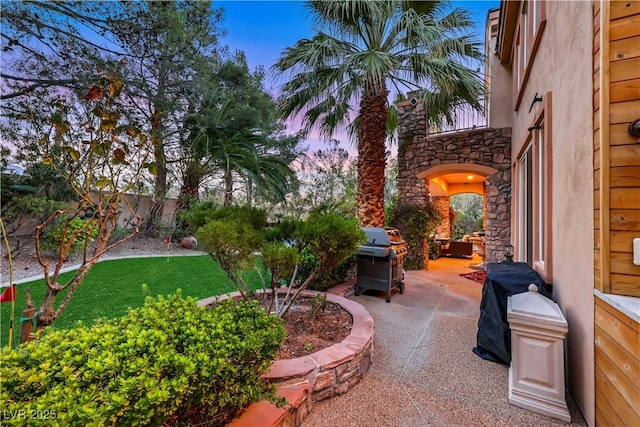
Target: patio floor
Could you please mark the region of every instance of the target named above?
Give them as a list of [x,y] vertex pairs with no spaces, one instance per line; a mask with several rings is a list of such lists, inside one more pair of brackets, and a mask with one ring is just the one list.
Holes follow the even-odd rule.
[[[405,273],[405,294],[394,291],[390,304],[385,302],[386,293],[368,291],[349,298],[364,305],[375,320],[375,332],[373,362],[369,371],[362,380],[344,395],[316,403],[312,411],[303,423],[303,427],[354,426],[524,426],[564,426],[569,424],[516,407],[508,403],[508,367],[481,359],[472,352],[476,339],[482,285],[459,275],[473,271],[468,265],[478,262],[480,258],[468,259],[442,258],[431,262],[428,271],[412,271]],[[587,425],[567,393],[568,403],[573,422],[569,425]]]

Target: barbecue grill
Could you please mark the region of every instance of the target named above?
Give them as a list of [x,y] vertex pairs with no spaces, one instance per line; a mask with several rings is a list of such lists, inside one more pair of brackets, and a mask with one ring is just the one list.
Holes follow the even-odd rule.
[[391,301],[391,289],[399,287],[401,295],[404,291],[404,275],[403,262],[408,250],[408,245],[402,238],[398,230],[394,228],[385,228],[363,227],[362,229],[367,238],[367,242],[359,247],[357,254],[357,280],[355,286],[354,293],[357,297],[362,289],[368,289],[386,291],[387,295],[386,303]]

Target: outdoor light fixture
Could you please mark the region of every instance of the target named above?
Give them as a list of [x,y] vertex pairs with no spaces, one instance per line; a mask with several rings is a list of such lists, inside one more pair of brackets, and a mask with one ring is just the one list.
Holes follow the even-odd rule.
[[532,111],[533,107],[537,102],[541,102],[543,99],[542,95],[538,95],[537,91],[534,96],[534,98],[531,104],[529,109],[529,113]]
[[501,189],[500,188],[499,193],[505,201],[509,201],[511,198],[511,194],[510,187],[505,187]]
[[640,123],[640,119],[635,120],[629,124],[628,130],[629,134],[635,137],[639,138],[636,142],[636,144],[640,144]]
[[504,254],[506,262],[513,262],[513,252],[514,246],[509,243],[505,244],[504,243],[503,249],[504,247]]

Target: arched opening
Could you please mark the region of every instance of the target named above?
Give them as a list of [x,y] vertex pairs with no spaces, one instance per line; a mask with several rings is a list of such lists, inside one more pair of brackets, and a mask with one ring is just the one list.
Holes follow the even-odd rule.
[[484,232],[485,228],[485,206],[483,197],[477,194],[471,193],[460,193],[450,197],[451,217],[452,215],[450,238],[453,240],[462,240],[467,236],[471,236]]
[[417,178],[425,179],[428,193],[442,215],[443,219],[440,225],[435,231],[435,237],[445,239],[455,239],[454,232],[455,217],[452,211],[451,199],[463,194],[476,195],[475,201],[481,208],[482,226],[478,227],[483,232],[486,227],[486,214],[488,177],[499,171],[494,168],[482,165],[463,163],[452,163],[434,166],[418,174]]
[[[498,129],[488,128],[434,135],[428,135],[423,127],[422,112],[417,110],[408,103],[402,106],[402,126],[399,126],[399,140],[405,142],[398,156],[398,201],[402,204],[420,206],[426,200],[431,200],[448,215],[450,197],[460,193],[474,193],[483,197],[484,210],[485,252],[487,261],[495,261],[503,258],[504,245],[510,241],[511,167],[510,128]],[[444,221],[443,229],[435,232],[450,237],[450,221]]]
[[416,175],[418,178],[423,179],[428,183],[428,192],[433,197],[451,196],[462,193],[475,193],[481,195],[485,195],[485,190],[484,186],[488,176],[489,176],[499,171],[495,168],[482,165],[466,163],[451,163],[434,166]]
[[[439,164],[415,175],[424,180],[428,196],[434,203],[444,218],[433,234],[433,247],[431,257],[438,257],[435,253],[473,258],[477,254],[483,261],[486,254],[487,240],[498,236],[503,226],[496,221],[508,220],[503,213],[504,207],[499,206],[506,202],[501,189],[505,185],[502,172],[490,166],[466,163]],[[483,268],[483,262],[476,265]],[[493,240],[500,241],[499,237]]]

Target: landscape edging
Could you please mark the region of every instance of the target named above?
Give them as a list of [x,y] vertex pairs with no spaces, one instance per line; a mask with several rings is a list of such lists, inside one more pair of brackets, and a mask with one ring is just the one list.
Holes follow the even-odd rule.
[[[302,412],[293,418],[301,423],[304,418],[313,408],[313,403],[322,400],[346,393],[349,389],[359,382],[370,367],[373,347],[374,329],[374,321],[372,317],[362,305],[338,295],[327,293],[327,301],[339,305],[352,315],[353,321],[351,332],[342,342],[303,357],[275,361],[269,371],[262,376],[280,389],[299,386],[309,390],[310,396],[304,400],[305,405],[297,407],[291,401],[288,411],[292,413]],[[224,296],[207,298],[197,302],[202,306],[208,306],[221,299],[241,297],[238,291]],[[300,296],[312,297],[323,293],[305,290]],[[250,425],[243,423],[243,414],[233,422],[234,426]],[[275,421],[272,426],[280,426],[282,421]],[[281,411],[271,404],[274,412]],[[250,406],[264,405],[264,401]],[[282,417],[276,417],[277,420],[282,420]],[[287,290],[280,290],[283,294]]]

